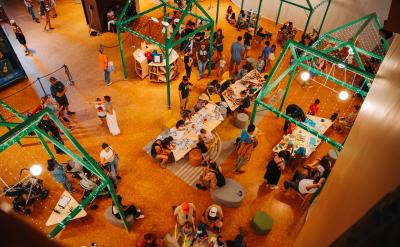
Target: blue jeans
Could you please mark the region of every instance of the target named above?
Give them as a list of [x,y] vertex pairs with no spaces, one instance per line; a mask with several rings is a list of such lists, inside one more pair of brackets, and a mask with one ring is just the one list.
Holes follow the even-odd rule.
[[198,61],[198,67],[199,73],[199,77],[202,77],[204,73],[206,67],[207,61],[203,62],[202,61]]
[[111,82],[110,81],[110,73],[107,69],[105,70],[104,71],[104,81],[107,83]]
[[116,156],[112,162],[106,163],[106,166],[109,166],[110,172],[111,177],[115,184],[117,181],[117,173],[118,163],[118,159]]
[[31,14],[32,18],[32,20],[36,20],[36,17],[33,9],[32,6],[30,7],[26,7],[28,8],[28,12]]
[[61,183],[65,190],[70,191],[72,190],[72,185],[68,179],[66,180],[62,183]]

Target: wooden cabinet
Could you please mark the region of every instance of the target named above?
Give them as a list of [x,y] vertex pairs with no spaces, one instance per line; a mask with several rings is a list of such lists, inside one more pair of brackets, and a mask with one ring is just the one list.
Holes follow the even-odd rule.
[[[152,62],[148,64],[148,68],[150,77],[150,81],[159,83],[160,82],[166,82],[166,63],[164,58],[163,62],[159,63]],[[169,68],[170,72],[170,80],[171,80],[175,79],[178,75],[179,74],[178,69],[178,60],[179,56],[175,50],[172,50],[170,57],[170,64]]]

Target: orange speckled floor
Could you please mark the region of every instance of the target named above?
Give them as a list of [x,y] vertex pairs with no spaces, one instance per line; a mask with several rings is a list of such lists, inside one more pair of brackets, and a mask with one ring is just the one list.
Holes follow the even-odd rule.
[[[121,158],[119,171],[123,178],[118,187],[118,192],[124,196],[125,205],[133,202],[145,213],[145,219],[136,221],[130,232],[112,226],[104,220],[103,211],[111,203],[110,199],[98,200],[98,210],[87,209],[88,216],[80,220],[72,221],[56,238],[63,246],[84,246],[94,242],[99,246],[132,246],[141,233],[153,231],[160,236],[172,230],[174,225],[171,207],[186,200],[195,203],[200,215],[211,202],[209,193],[193,189],[167,170],[160,169],[144,151],[143,147],[163,130],[161,115],[166,108],[166,88],[164,84],[153,84],[147,79],[141,80],[134,74],[131,42],[130,38],[124,43],[129,73],[129,80],[123,80],[120,57],[118,48],[106,49],[105,53],[115,62],[116,72],[112,74],[113,85],[106,87],[102,80],[103,74],[98,63],[97,57],[99,44],[112,45],[117,44],[116,35],[109,32],[97,37],[89,37],[81,5],[71,0],[57,0],[58,17],[51,20],[56,30],[43,31],[44,20],[39,25],[33,22],[24,7],[22,1],[2,0],[8,15],[16,20],[24,32],[29,46],[34,52],[33,56],[25,57],[22,49],[14,38],[10,28],[6,27],[15,48],[28,75],[31,80],[65,64],[69,66],[76,83],[68,92],[72,110],[78,112],[73,119],[78,128],[71,132],[92,156],[98,160],[102,142],[106,142],[113,146]],[[283,120],[277,118],[270,113],[257,125],[263,134],[250,162],[245,166],[246,174],[238,175],[232,172],[236,155],[232,155],[222,164],[227,177],[231,177],[240,182],[248,191],[243,205],[236,209],[224,208],[225,222],[223,233],[225,239],[232,239],[237,232],[238,225],[246,227],[249,232],[246,241],[249,247],[268,246],[291,246],[304,221],[304,211],[300,209],[300,200],[295,194],[269,190],[263,183],[263,176],[267,162],[272,156],[272,147],[281,140]],[[15,145],[0,154],[0,175],[9,184],[14,183],[20,168],[27,167],[36,162],[44,164],[47,159],[42,147],[33,139],[23,139],[24,148]],[[63,189],[45,172],[41,177],[51,192],[49,198],[33,207],[33,214],[29,217],[20,216],[47,234],[53,229],[44,225]],[[115,137],[111,136],[105,128],[101,126],[94,110],[93,100],[104,95],[110,95],[113,100],[122,134]],[[40,90],[37,84],[4,101],[20,111],[24,111],[38,104],[39,100],[35,90]],[[274,223],[272,231],[266,236],[256,236],[250,228],[251,218],[256,210],[264,210],[272,216]],[[224,16],[226,8],[230,1],[222,0],[218,27],[222,28],[225,36],[225,55],[229,60],[229,48],[232,41],[236,39],[238,31],[226,23]],[[195,85],[189,104],[191,106],[208,81],[216,76],[214,71],[212,78],[199,81],[191,80]],[[177,80],[171,83],[172,110],[177,112],[179,105],[177,88],[183,71]],[[239,131],[229,123],[224,123],[218,130],[223,136],[235,136]],[[0,91],[1,98],[11,94],[26,86],[28,82],[21,82]],[[324,142],[310,158],[312,159],[326,153],[332,147]],[[261,24],[274,32],[274,41],[277,27],[270,22],[262,20]],[[261,53],[262,46],[255,45],[249,55],[256,56]],[[142,9],[147,9],[149,5],[153,5],[152,1],[140,1]],[[60,71],[56,76],[66,81],[65,75]],[[59,161],[67,161],[67,156],[59,156]],[[287,170],[281,180],[292,175]],[[208,13],[215,15],[215,5]],[[73,180],[75,187],[79,187],[77,180]],[[134,38],[135,46],[139,45],[138,40]],[[203,6],[208,7],[208,1],[204,1]],[[192,73],[197,76],[197,70]],[[76,196],[79,200],[79,192]]]

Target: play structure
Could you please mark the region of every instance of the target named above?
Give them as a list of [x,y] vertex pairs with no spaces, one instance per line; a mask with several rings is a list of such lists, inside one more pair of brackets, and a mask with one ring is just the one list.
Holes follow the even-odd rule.
[[325,8],[324,12],[323,17],[319,26],[318,32],[320,33],[326,18],[326,16],[329,10],[331,2],[331,0],[304,0],[300,1],[301,3],[298,1],[288,0],[280,0],[280,3],[276,20],[277,25],[280,17],[282,6],[284,3],[287,4],[303,9],[307,17],[307,20],[305,26],[303,30],[303,36],[306,33],[309,25],[310,21],[317,10],[321,8],[321,9]]
[[387,40],[378,33],[382,28],[378,20],[376,13],[372,13],[361,18],[353,21],[347,24],[334,29],[322,35],[312,46],[312,47],[330,55],[340,60],[344,63],[351,64],[365,70],[365,66],[369,63],[379,65],[384,58],[389,47]]
[[[184,9],[183,9],[171,4],[164,0],[160,0],[161,3],[154,7],[128,18],[125,16],[128,8],[131,4],[131,0],[128,0],[125,5],[121,14],[116,24],[120,50],[125,79],[128,78],[127,68],[125,59],[125,55],[121,37],[121,32],[127,32],[136,36],[143,40],[155,45],[160,49],[164,56],[166,66],[165,71],[166,69],[167,99],[167,105],[169,109],[171,105],[170,98],[170,56],[173,48],[185,41],[189,40],[197,34],[208,29],[213,33],[214,27],[214,21],[199,3],[195,0],[190,1]],[[132,24],[135,20],[162,8],[163,10],[163,19],[161,23],[163,26],[163,40],[158,40],[152,38],[150,33],[144,34],[134,30]],[[174,40],[180,28],[186,17],[193,17],[203,21],[204,25],[198,28],[189,34],[176,40]],[[167,36],[167,29],[170,24],[167,21],[167,13],[168,9],[176,10],[182,13],[182,14],[173,31],[169,38]],[[208,73],[211,73],[212,66],[213,42],[213,35],[210,35],[208,58]],[[191,11],[192,7],[196,7],[202,15],[196,14]],[[152,20],[160,22],[157,18],[151,17]]]
[[[4,102],[0,100],[0,107],[11,113],[22,122],[7,122],[0,114],[0,126],[8,128],[8,131],[0,137],[0,152],[2,152],[25,137],[31,137],[38,138],[43,147],[50,158],[54,159],[55,157],[52,152],[46,141],[48,141],[61,150],[72,159],[83,166],[95,175],[101,180],[101,184],[86,197],[81,201],[79,205],[72,210],[68,216],[49,233],[48,237],[51,238],[55,237],[61,230],[65,228],[68,223],[84,209],[84,207],[94,200],[99,193],[104,189],[108,191],[117,207],[124,226],[128,231],[129,227],[120,203],[116,196],[113,183],[96,162],[85,150],[68,131],[68,130],[51,111],[47,108],[34,115],[27,117],[18,112]],[[37,126],[45,118],[50,118],[62,132],[76,152],[71,151],[71,149],[59,142],[47,133]],[[22,146],[21,148],[26,148]]]

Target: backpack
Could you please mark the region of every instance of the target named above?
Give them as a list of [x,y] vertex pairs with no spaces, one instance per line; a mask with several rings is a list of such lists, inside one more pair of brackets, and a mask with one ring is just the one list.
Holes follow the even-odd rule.
[[219,169],[215,170],[214,172],[214,170],[211,172],[215,173],[217,181],[217,186],[220,187],[224,186],[226,183],[224,175],[219,171]]

